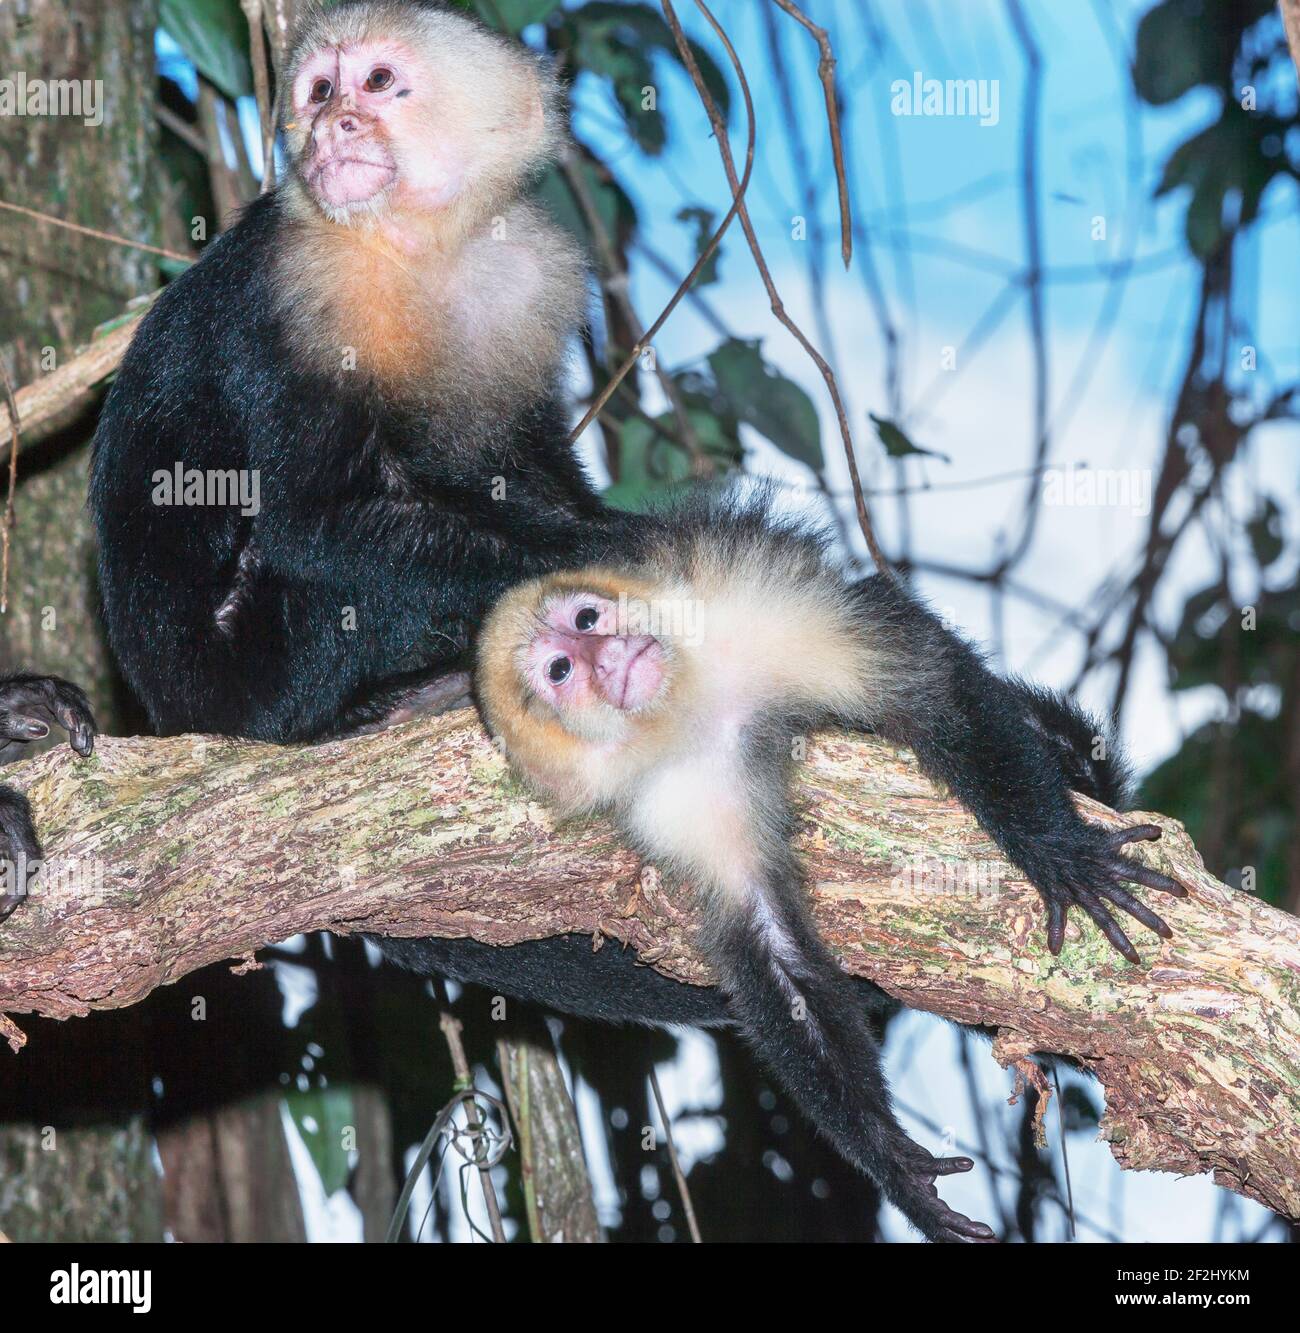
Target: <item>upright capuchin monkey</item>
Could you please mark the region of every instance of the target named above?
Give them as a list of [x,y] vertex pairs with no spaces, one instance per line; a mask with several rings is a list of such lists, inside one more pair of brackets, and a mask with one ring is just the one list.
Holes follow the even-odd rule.
[[[477,686],[485,717],[519,771],[564,813],[610,811],[639,851],[685,876],[701,896],[701,945],[744,1035],[822,1132],[931,1240],[988,1240],[994,1233],[943,1205],[933,1181],[972,1166],[967,1158],[935,1158],[908,1138],[895,1118],[859,994],[820,940],[805,905],[799,866],[789,844],[793,822],[789,786],[795,738],[827,724],[869,728],[912,745],[928,773],[952,784],[1008,855],[1036,885],[1048,905],[1050,944],[1059,950],[1070,901],[1085,905],[1122,953],[1137,957],[1103,899],[1167,938],[1168,926],[1121,885],[1126,880],[1181,896],[1182,886],[1121,854],[1124,844],[1160,836],[1149,824],[1111,834],[1084,823],[1073,806],[1063,773],[1032,759],[1033,735],[983,757],[996,773],[993,782],[976,791],[952,762],[944,733],[957,732],[960,748],[979,748],[970,728],[968,690],[986,676],[976,657],[915,602],[886,582],[848,583],[826,565],[818,538],[770,519],[762,505],[724,503],[676,516],[671,533],[648,543],[631,564],[601,565],[533,580],[511,591],[488,616],[479,644]],[[984,707],[1020,709],[1017,693],[987,692]],[[1072,725],[1087,723],[1069,703],[1055,700]]]
[[[580,327],[586,293],[582,257],[527,196],[530,184],[564,147],[562,103],[552,71],[537,56],[458,12],[423,0],[349,0],[306,13],[293,34],[280,91],[286,174],[160,296],[142,322],[108,396],[95,438],[90,503],[98,533],[103,617],[122,672],[160,734],[200,731],[290,743],[355,732],[445,698],[447,680],[468,669],[485,613],[507,589],[552,571],[625,564],[675,549],[677,518],[619,513],[603,505],[567,441],[563,351]],[[1118,855],[1118,842],[1074,814],[1068,783],[1116,803],[1120,786],[1113,763],[1091,757],[1092,726],[1064,702],[989,673],[974,653],[888,579],[878,575],[850,594],[861,636],[888,669],[865,694],[874,726],[906,744],[968,805],[1047,897],[1049,941],[1060,948],[1068,905],[1082,905],[1129,958],[1136,956],[1105,903],[1150,918],[1119,882],[1149,873]],[[732,1017],[719,989],[677,985],[620,950],[592,951],[585,937],[566,937],[499,949],[470,940],[388,939],[380,945],[391,959],[570,1013],[618,1022],[717,1024]],[[801,1041],[805,1106],[855,1140],[860,1161],[892,1162],[891,1148],[863,1148],[886,1130],[884,1093],[876,1084],[849,1100],[837,1049]],[[811,1001],[835,995],[833,971],[791,901],[766,887],[735,900],[783,904],[768,933],[751,924],[748,964],[760,978],[772,973],[771,941],[799,940],[812,961]],[[895,1166],[878,1168],[930,1234],[964,1233],[927,1187],[942,1165],[901,1144]],[[786,807],[770,766],[761,797],[732,792],[737,811],[775,801],[777,807],[737,844],[768,853],[751,867],[769,875],[780,860],[772,834]],[[755,578],[787,558],[810,561],[807,539],[751,521]],[[783,586],[795,625],[804,593],[813,618],[828,615],[823,575]],[[857,1023],[833,1003],[817,1032],[845,1031],[845,1051],[874,1068]],[[790,661],[763,660],[785,682],[806,648],[793,634]]]
[[604,509],[569,446],[561,387],[567,350],[581,324],[587,297],[585,262],[576,245],[527,195],[529,185],[563,148],[565,120],[553,72],[535,54],[452,10],[411,0],[351,0],[306,12],[294,34],[281,85],[285,177],[164,291],[143,321],[108,397],[95,439],[91,502],[99,537],[105,625],[124,674],[161,733],[201,730],[290,742],[346,732],[406,707],[426,683],[467,663],[471,635],[492,599],[516,580],[590,555],[622,520]]

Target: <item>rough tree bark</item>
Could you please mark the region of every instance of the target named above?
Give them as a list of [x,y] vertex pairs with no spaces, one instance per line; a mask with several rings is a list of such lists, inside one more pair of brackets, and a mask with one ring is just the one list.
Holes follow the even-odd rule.
[[[70,1016],[135,1002],[152,990],[222,958],[252,959],[259,947],[305,930],[465,936],[501,945],[569,931],[591,936],[593,948],[634,947],[642,959],[685,983],[708,984],[706,969],[690,947],[692,912],[687,894],[669,891],[597,820],[556,828],[545,809],[517,786],[469,711],[311,748],[283,748],[203,738],[102,740],[90,761],[57,751],[10,770],[40,812],[51,860],[45,887],[0,930],[0,1013]],[[1105,1134],[1123,1167],[1213,1173],[1217,1181],[1292,1217],[1300,1213],[1300,922],[1212,879],[1179,824],[1158,818],[1167,836],[1141,854],[1190,886],[1191,897],[1159,904],[1177,933],[1170,943],[1143,936],[1144,970],[1130,967],[1090,928],[1072,927],[1061,959],[1047,954],[1037,896],[1011,873],[967,814],[920,775],[907,754],[872,739],[834,734],[817,738],[800,773],[801,849],[809,865],[817,921],[846,967],[915,1007],[998,1030],[993,1052],[1022,1077],[1039,1079],[1031,1052],[1066,1052],[1092,1070],[1107,1088]],[[1088,814],[1115,825],[1122,817],[1087,802]],[[24,1039],[12,1020],[1,1020],[15,1049]]]
[[[115,674],[99,628],[92,580],[93,540],[85,503],[88,454],[77,414],[89,397],[77,393],[54,400],[48,380],[70,381],[59,369],[97,325],[118,315],[132,297],[157,285],[155,261],[134,251],[7,212],[0,216],[0,352],[14,385],[31,384],[29,400],[52,408],[44,418],[43,442],[28,441],[20,464],[6,613],[0,620],[0,663],[65,674],[86,687],[103,725],[112,725]],[[0,50],[4,50],[6,75],[23,70],[30,80],[74,80],[95,90],[76,114],[0,116],[0,195],[9,203],[146,241],[156,239],[158,210],[152,170],[155,145],[152,42],[158,13],[155,0],[31,0],[0,6]],[[7,1172],[0,1186],[0,1215],[16,1240],[155,1239],[162,1237],[161,1192],[144,1117],[150,1089],[145,1083],[135,1104],[75,1128],[51,1106],[46,1120],[24,1121],[0,1098],[0,1156]],[[9,438],[8,413],[0,409],[6,446]]]

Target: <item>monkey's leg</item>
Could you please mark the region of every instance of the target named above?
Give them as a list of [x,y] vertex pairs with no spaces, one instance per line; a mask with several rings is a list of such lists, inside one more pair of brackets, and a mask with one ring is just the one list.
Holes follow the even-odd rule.
[[1118,952],[1135,964],[1140,956],[1111,913],[1118,908],[1166,939],[1172,933],[1166,923],[1123,885],[1133,883],[1180,897],[1187,895],[1183,886],[1129,858],[1121,851],[1129,842],[1159,837],[1158,828],[1147,824],[1114,832],[1086,822],[1074,806],[1060,756],[1028,713],[1023,691],[988,671],[978,654],[899,588],[875,577],[857,586],[869,624],[886,624],[894,644],[918,667],[907,688],[892,691],[875,724],[880,734],[913,748],[925,771],[945,784],[978,819],[1009,859],[1026,874],[1048,906],[1048,947],[1056,954],[1063,945],[1068,909],[1078,905],[1092,918]]
[[335,734],[342,736],[370,734],[419,716],[433,716],[472,704],[472,683],[468,672],[439,670],[430,675],[425,673],[377,688],[367,698],[350,706],[339,720]]
[[712,906],[702,944],[747,1041],[816,1127],[851,1164],[877,1182],[886,1196],[929,1241],[982,1242],[996,1239],[990,1228],[949,1208],[940,1198],[934,1182],[940,1177],[970,1170],[974,1163],[966,1157],[937,1158],[909,1138],[894,1115],[879,1056],[857,988],[826,950],[802,907],[797,866],[792,857],[779,878],[788,888],[763,887]]
[[[47,737],[53,724],[66,729],[73,750],[84,756],[92,752],[96,727],[87,699],[78,687],[60,678],[18,673],[0,679],[0,765],[17,759],[24,744]],[[8,786],[0,786],[0,860],[4,865],[4,884],[9,891],[0,895],[0,921],[10,914],[25,898],[31,869],[43,856],[26,797]]]

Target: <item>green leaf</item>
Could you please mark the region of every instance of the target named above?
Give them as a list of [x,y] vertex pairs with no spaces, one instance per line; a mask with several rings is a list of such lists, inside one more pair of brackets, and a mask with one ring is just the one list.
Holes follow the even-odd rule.
[[494,26],[498,16],[506,31],[516,35],[531,24],[543,22],[560,6],[561,0],[493,0],[493,4],[487,8],[487,15]]
[[720,345],[708,358],[718,390],[726,400],[737,418],[753,427],[783,453],[818,472],[824,465],[817,411],[812,401],[800,387],[775,370],[762,359],[758,343],[732,339]]
[[[615,238],[629,234],[638,227],[635,206],[616,181],[604,178],[595,165],[584,159],[577,159],[575,163],[597,217],[607,234]],[[586,215],[568,181],[558,168],[552,167],[542,177],[534,193],[559,224],[569,230],[591,254],[597,250]]]
[[1141,98],[1154,105],[1165,105],[1201,84],[1227,89],[1235,57],[1240,47],[1243,31],[1275,7],[1271,0],[1165,0],[1149,9],[1138,24],[1134,65],[1134,83]]
[[950,463],[951,459],[948,455],[918,446],[892,421],[869,412],[868,415],[876,429],[878,436],[888,455],[895,458],[917,455],[937,458]]
[[[676,215],[677,220],[693,224],[695,228],[695,255],[696,261],[704,251],[716,228],[716,215],[712,210],[701,207],[686,207],[679,210]],[[718,265],[720,250],[714,252],[710,259],[701,270],[695,282],[696,288],[714,284],[718,279]]]
[[342,1146],[342,1134],[346,1128],[355,1126],[354,1102],[349,1088],[342,1086],[289,1091],[285,1095],[286,1105],[309,1151],[327,1196],[346,1187],[351,1173],[349,1155]]
[[253,92],[251,73],[247,21],[237,0],[162,0],[160,15],[161,24],[199,71],[224,94],[233,99]]
[[1192,189],[1186,221],[1188,246],[1201,259],[1214,252],[1224,238],[1224,202],[1230,192],[1240,199],[1236,209],[1239,225],[1247,225],[1257,217],[1262,195],[1275,176],[1287,169],[1283,154],[1268,155],[1263,151],[1264,139],[1283,140],[1289,126],[1269,113],[1245,113],[1232,101],[1226,102],[1217,121],[1180,145],[1168,159],[1155,195],[1160,196],[1184,185]]
[[[603,492],[603,498],[616,508],[635,511],[644,510],[666,495],[686,485],[694,485],[690,456],[673,438],[659,431],[642,418],[632,418],[623,424],[619,441],[620,478]],[[706,406],[688,404],[686,413],[701,449],[723,474],[739,466],[740,450],[734,428]],[[679,433],[679,424],[674,413],[666,411],[654,420],[668,432]]]
[[[654,74],[654,57],[664,54],[678,62],[677,46],[662,15],[648,5],[612,3],[607,0],[592,1],[566,14],[566,29],[575,65],[609,80],[628,129],[643,151],[654,156],[662,152],[666,143],[666,120],[656,106],[645,106],[647,88],[658,97]],[[729,113],[730,93],[720,69],[707,51],[693,41],[689,42],[704,81],[725,118]]]

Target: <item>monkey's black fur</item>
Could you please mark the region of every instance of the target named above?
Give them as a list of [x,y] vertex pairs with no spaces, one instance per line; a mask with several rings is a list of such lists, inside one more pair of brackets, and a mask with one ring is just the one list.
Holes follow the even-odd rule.
[[[558,398],[551,396],[514,420],[497,422],[492,444],[484,448],[481,423],[427,415],[384,398],[363,376],[331,378],[304,369],[274,313],[268,274],[285,223],[274,195],[263,197],[160,297],[141,325],[106,402],[95,438],[90,503],[99,534],[101,589],[109,638],[125,675],[162,735],[203,729],[276,741],[307,740],[374,719],[376,700],[464,659],[473,628],[499,592],[522,577],[586,557],[610,523],[568,446]],[[171,474],[179,462],[188,470],[257,472],[261,512],[245,517],[236,505],[154,504],[155,472]],[[247,580],[233,634],[225,634],[216,614],[241,578],[240,556],[255,538],[258,559]]]

